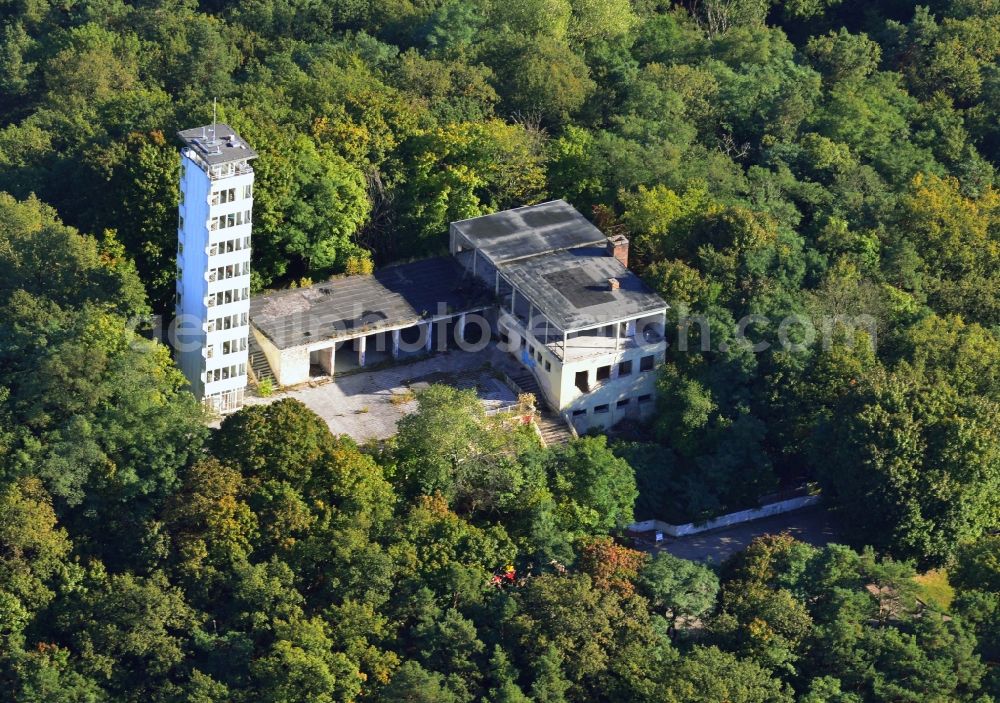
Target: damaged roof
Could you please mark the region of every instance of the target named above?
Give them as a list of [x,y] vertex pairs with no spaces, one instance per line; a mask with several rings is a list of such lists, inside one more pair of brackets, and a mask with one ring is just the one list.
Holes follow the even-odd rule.
[[[523,294],[555,325],[567,332],[608,324],[622,319],[640,316],[666,310],[667,304],[616,258],[608,255],[605,247],[586,246],[543,254],[500,265],[498,269],[503,277],[517,288],[519,294]],[[617,287],[613,289],[610,283],[611,279],[617,280]]]
[[555,200],[545,203],[517,208],[452,223],[452,228],[464,238],[469,245],[488,257],[496,265],[554,251],[589,245],[604,245],[608,240],[603,233],[574,208],[563,200]]
[[371,275],[342,277],[304,288],[280,291],[251,298],[250,317],[253,326],[262,333],[279,349],[287,349],[326,340],[350,339],[384,329],[406,326],[444,315],[476,310],[492,303],[492,294],[482,284],[466,274],[458,262],[448,255],[384,268]]

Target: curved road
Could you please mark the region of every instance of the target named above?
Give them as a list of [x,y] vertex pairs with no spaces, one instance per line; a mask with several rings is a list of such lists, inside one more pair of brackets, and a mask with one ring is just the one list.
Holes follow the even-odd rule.
[[759,536],[787,532],[797,539],[818,546],[838,541],[838,533],[832,516],[824,507],[813,507],[710,532],[679,538],[666,537],[656,548],[689,560],[720,563],[734,553],[745,549],[753,539]]

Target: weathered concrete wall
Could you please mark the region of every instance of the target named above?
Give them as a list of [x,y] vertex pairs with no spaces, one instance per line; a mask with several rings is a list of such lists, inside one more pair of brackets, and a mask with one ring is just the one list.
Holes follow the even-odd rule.
[[280,371],[280,353],[270,340],[266,336],[260,332],[251,324],[250,329],[251,333],[257,341],[275,376],[279,385],[282,384],[279,373]]
[[306,382],[310,377],[310,355],[308,347],[296,347],[280,351],[280,371],[279,380],[282,386],[288,386]]
[[251,330],[258,342],[280,386],[289,386],[308,381],[310,369],[310,355],[307,347],[300,347],[283,350],[278,350],[272,342],[255,328],[251,325]]

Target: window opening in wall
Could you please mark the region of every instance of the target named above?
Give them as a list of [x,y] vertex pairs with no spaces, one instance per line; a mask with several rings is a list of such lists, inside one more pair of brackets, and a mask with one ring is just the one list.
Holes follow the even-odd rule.
[[585,370],[576,373],[575,378],[575,386],[584,393],[589,392],[588,372]]
[[609,404],[602,404],[594,407],[595,414],[600,414],[609,412]]
[[640,371],[648,371],[654,368],[655,359],[655,355],[643,356],[640,362]]
[[619,371],[618,369],[619,376],[629,376],[632,372],[633,362],[630,360],[619,362]]
[[606,365],[597,368],[596,374],[596,378],[598,382],[605,381],[610,379],[611,371],[611,365]]
[[652,398],[651,394],[646,394],[638,396],[638,403],[643,404],[650,402]]

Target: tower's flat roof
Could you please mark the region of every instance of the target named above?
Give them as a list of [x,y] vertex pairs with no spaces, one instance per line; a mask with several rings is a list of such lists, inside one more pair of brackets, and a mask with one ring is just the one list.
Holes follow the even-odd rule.
[[287,349],[326,340],[351,339],[385,329],[411,325],[438,316],[441,309],[451,314],[478,309],[491,304],[493,296],[479,281],[467,275],[456,260],[448,255],[379,269],[374,275],[346,276],[304,288],[280,291],[251,298],[250,322],[279,349]]
[[236,132],[232,127],[223,123],[216,123],[213,128],[211,124],[178,132],[178,137],[189,147],[194,150],[201,159],[210,165],[216,165],[256,158],[257,154]]
[[[617,259],[608,255],[605,246],[586,246],[529,257],[499,265],[499,272],[537,307],[550,321],[564,331],[577,331],[665,310],[667,303],[650,289]],[[609,280],[613,278],[618,279],[618,290],[610,290]]]
[[590,245],[604,245],[607,240],[606,236],[574,208],[563,200],[555,200],[539,204],[522,207],[452,223],[452,227],[472,245],[497,265],[523,258],[565,249]]

